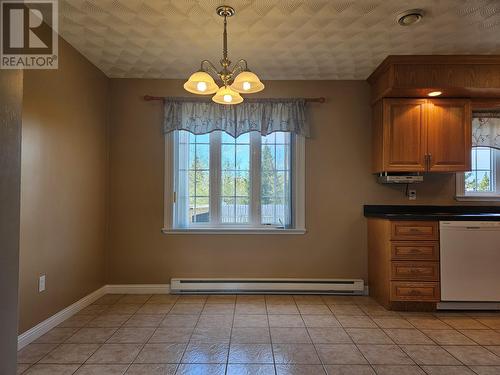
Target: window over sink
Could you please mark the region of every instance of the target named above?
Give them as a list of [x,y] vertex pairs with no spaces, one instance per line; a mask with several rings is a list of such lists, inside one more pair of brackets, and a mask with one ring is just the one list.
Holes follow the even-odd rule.
[[500,112],[475,112],[473,115],[472,138],[471,171],[457,174],[457,183],[456,190],[457,200],[500,200]]

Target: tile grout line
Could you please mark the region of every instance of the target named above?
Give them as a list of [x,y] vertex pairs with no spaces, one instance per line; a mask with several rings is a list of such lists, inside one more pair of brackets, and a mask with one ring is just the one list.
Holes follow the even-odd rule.
[[[358,346],[356,342],[354,340],[352,336],[347,329],[350,327],[345,327],[340,323],[342,327],[351,340],[353,344],[365,360],[368,365],[372,370],[374,374],[377,374],[377,372],[375,368]],[[375,325],[377,325],[375,321],[369,316],[366,314],[367,317],[372,320]],[[358,308],[360,308],[365,314],[365,311],[358,306]],[[392,338],[391,341],[393,341]],[[335,314],[334,315],[336,318]]]
[[[294,302],[300,317],[304,325],[304,328],[308,336],[312,346],[320,362],[322,368],[325,375],[329,373],[328,372],[315,345],[310,335],[303,317],[296,299],[295,300],[295,296],[291,297],[293,298]],[[321,296],[320,297],[323,303],[324,302]]]
[[[131,319],[134,314],[130,314],[130,317],[121,323],[120,326],[116,327],[88,327],[88,324],[100,316],[103,315],[106,310],[109,310],[110,306],[109,308],[105,309],[100,313],[93,319],[86,324],[83,328],[116,328],[116,329],[111,336],[102,343],[96,343],[99,344],[99,345],[97,349],[79,366],[75,372],[79,371],[83,366],[87,364],[88,360],[100,349],[106,344],[111,337],[115,335],[118,330],[122,328],[127,321]],[[109,306],[118,305],[119,300],[125,296],[126,295],[122,295],[122,296]],[[95,365],[103,365],[105,364],[95,363]],[[127,371],[130,366],[130,364],[125,371],[124,373]],[[122,364],[125,366],[128,364]],[[115,314],[118,315],[122,315],[120,314]],[[125,315],[129,315],[127,314],[122,314]]]
[[264,300],[266,312],[266,317],[267,325],[269,336],[270,341],[271,349],[272,354],[273,362],[274,373],[277,374],[276,358],[275,357],[273,339],[272,341],[271,329],[269,320],[268,305],[266,296],[264,296]]
[[233,304],[233,309],[232,313],[233,313],[231,326],[230,331],[229,340],[228,349],[225,366],[224,374],[227,375],[229,364],[229,358],[231,350],[232,336],[232,334],[234,326],[234,321],[236,313],[236,309],[237,297],[235,294],[234,306]]
[[[180,368],[183,363],[182,361],[188,348],[191,343],[191,340],[200,320],[203,310],[204,310],[208,300],[208,296],[205,296],[205,299],[204,299],[202,308],[198,315],[198,317],[191,333],[185,347],[183,352],[176,367],[174,374],[178,373]],[[178,303],[179,299],[177,299],[176,303]]]
[[[80,369],[94,353],[102,347],[103,343],[96,343],[98,346],[83,363],[65,363],[68,364],[74,364],[79,366],[71,373],[74,374],[80,370]],[[29,367],[32,367],[38,364],[43,364],[40,361],[58,348],[65,344],[68,339],[70,338],[66,339],[63,343],[59,343],[50,351],[36,362]],[[82,326],[77,328],[79,329],[75,332],[75,333],[88,326],[88,324],[101,315],[105,311],[110,308],[109,307],[105,309],[104,308],[103,312],[99,313],[93,318],[88,322],[87,322]],[[107,306],[111,306],[117,304],[117,303],[119,299],[118,298],[115,302]],[[77,315],[79,314],[74,314]],[[77,345],[79,344],[74,344]]]
[[[140,354],[146,345],[157,330],[159,326],[157,327],[156,327],[151,335],[142,345],[137,354],[128,365],[123,374],[126,374],[130,368],[134,363],[134,362]],[[141,308],[146,305],[147,301],[151,299],[153,295],[151,295],[132,316],[124,322],[120,328],[124,327],[125,324],[136,315],[138,310],[139,312]]]

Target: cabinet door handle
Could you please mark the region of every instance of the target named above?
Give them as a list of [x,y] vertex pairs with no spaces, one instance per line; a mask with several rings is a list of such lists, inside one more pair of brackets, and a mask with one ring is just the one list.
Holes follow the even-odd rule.
[[432,169],[431,168],[431,165],[432,155],[430,152],[428,155],[428,170]]

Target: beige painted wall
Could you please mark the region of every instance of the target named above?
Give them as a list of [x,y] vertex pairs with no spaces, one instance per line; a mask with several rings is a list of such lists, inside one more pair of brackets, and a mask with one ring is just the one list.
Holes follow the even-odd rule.
[[[59,49],[59,70],[25,70],[24,82],[22,146],[20,268],[20,313],[19,332],[23,332],[105,284],[105,249],[107,194],[107,108],[109,79],[68,44],[60,38]],[[47,291],[38,294],[38,276],[46,273]]]
[[[302,235],[165,235],[160,232],[163,221],[163,193],[164,143],[160,129],[162,111],[160,102],[145,102],[142,98],[143,94],[160,95],[185,95],[181,81],[165,80],[111,79],[110,129],[110,215],[108,283],[168,283],[171,277],[229,277],[236,276],[259,277],[367,277],[366,222],[363,216],[363,203],[408,203],[401,186],[384,186],[377,184],[370,171],[370,114],[368,85],[361,81],[280,81],[266,82],[266,90],[260,95],[271,97],[299,96],[304,97],[325,96],[328,103],[310,105],[312,136],[306,143],[306,225],[309,233]],[[426,183],[417,186],[418,204],[454,204],[454,174],[426,177]]]
[[0,304],[0,374],[16,374],[16,362],[17,340],[18,306],[19,250],[20,194],[21,162],[22,93],[23,87],[23,70],[1,70],[0,75],[0,225],[1,248],[0,253],[0,285],[2,285],[2,300]]

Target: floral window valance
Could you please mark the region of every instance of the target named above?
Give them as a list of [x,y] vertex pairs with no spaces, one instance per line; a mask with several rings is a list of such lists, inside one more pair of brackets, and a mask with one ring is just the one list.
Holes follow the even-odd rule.
[[500,112],[473,112],[472,131],[472,147],[490,147],[500,150]]
[[289,132],[307,137],[309,136],[309,128],[306,118],[306,99],[246,99],[243,103],[236,105],[221,105],[208,101],[191,98],[166,97],[164,101],[164,113],[163,132],[167,133],[176,130],[185,130],[197,135],[209,133],[216,130],[224,131],[235,137],[251,131],[257,131],[264,135],[279,131]]

